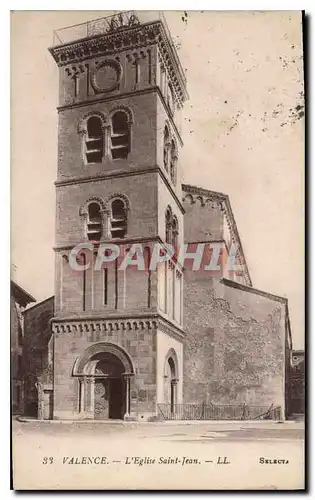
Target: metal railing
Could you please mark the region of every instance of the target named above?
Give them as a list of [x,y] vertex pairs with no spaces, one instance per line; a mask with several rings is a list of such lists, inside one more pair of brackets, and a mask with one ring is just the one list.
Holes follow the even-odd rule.
[[123,12],[115,13],[114,14],[77,24],[54,30],[53,44],[63,44],[72,42],[80,39],[97,35],[120,29],[129,27],[136,15],[134,11],[127,11]]
[[240,405],[215,405],[202,403],[198,404],[189,403],[185,404],[177,404],[173,405],[166,403],[157,405],[159,417],[165,420],[267,420],[281,420],[281,407],[272,405],[270,406],[252,406],[244,404]]
[[61,45],[77,41],[85,38],[118,31],[122,31],[141,24],[150,23],[157,21],[161,21],[163,25],[180,71],[182,78],[186,83],[186,77],[181,65],[174,42],[167,24],[165,17],[161,11],[135,11],[131,10],[127,11],[117,12],[111,15],[55,30],[53,33],[53,45]]

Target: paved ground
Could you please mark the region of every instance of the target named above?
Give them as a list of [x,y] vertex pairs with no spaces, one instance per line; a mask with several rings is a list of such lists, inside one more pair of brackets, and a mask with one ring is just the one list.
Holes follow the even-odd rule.
[[303,484],[303,442],[304,432],[302,423],[248,422],[215,422],[107,423],[75,423],[23,422],[13,421],[13,451],[15,467],[15,484],[17,488],[29,489],[34,487],[63,489],[74,488],[113,489],[121,488],[136,489],[182,489],[194,487],[198,489],[244,488],[277,489],[301,488]]
[[102,423],[54,422],[32,421],[22,422],[13,420],[13,435],[18,436],[23,436],[27,439],[34,435],[38,436],[82,437],[88,438],[89,436],[114,439],[118,436],[128,440],[139,439],[145,439],[158,440],[163,438],[170,442],[174,442],[174,438],[178,438],[182,441],[203,441],[211,439],[217,441],[229,441],[284,440],[289,441],[300,440],[304,438],[304,424],[300,422],[277,423],[273,422],[236,422],[222,421],[218,422],[196,421],[189,422],[179,421],[148,423],[126,422],[110,422]]

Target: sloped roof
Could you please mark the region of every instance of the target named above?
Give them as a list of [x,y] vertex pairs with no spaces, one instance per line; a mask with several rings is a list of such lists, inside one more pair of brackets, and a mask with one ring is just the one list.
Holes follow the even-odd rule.
[[23,307],[24,307],[28,304],[34,302],[36,302],[36,299],[29,293],[14,281],[12,279],[11,282],[11,293],[18,304],[19,304]]

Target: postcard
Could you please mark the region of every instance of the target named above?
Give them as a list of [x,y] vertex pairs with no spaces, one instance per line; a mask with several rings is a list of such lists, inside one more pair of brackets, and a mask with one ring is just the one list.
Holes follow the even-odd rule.
[[304,490],[304,436],[304,133],[305,121],[303,47],[304,14],[300,11],[11,11],[12,242],[11,309],[12,482],[14,490]]

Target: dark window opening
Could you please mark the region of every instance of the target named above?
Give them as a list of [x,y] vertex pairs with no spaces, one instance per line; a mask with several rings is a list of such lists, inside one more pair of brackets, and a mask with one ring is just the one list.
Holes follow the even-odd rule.
[[130,129],[127,116],[123,111],[118,111],[113,115],[112,120],[111,148],[111,154],[113,159],[123,159],[127,158],[130,151]]
[[101,118],[93,116],[87,120],[87,126],[86,149],[86,157],[87,163],[97,163],[102,162],[104,151],[104,143],[102,125]]
[[165,240],[167,244],[171,244],[172,242],[172,227],[171,223],[172,219],[172,213],[170,208],[168,208],[166,212],[165,221],[166,227],[166,231]]
[[126,210],[124,202],[119,199],[117,199],[112,202],[111,219],[111,234],[112,238],[124,238],[127,231],[127,221]]
[[106,268],[104,268],[104,305],[107,305],[108,301],[108,269]]
[[99,241],[101,237],[102,233],[102,218],[101,211],[100,207],[98,203],[93,202],[89,204],[88,211],[87,232],[87,236],[90,241]]
[[164,131],[164,145],[163,158],[164,166],[167,172],[169,169],[169,131],[167,126],[165,126]]
[[[83,278],[82,287],[82,308],[84,312],[86,309],[86,271],[84,267],[83,272],[82,280]],[[82,257],[82,264],[85,268],[86,264],[86,256],[83,252]]]
[[118,263],[116,258],[115,260],[115,309],[119,308],[118,307]]
[[174,184],[176,183],[176,148],[174,140],[173,140],[171,144],[171,150],[170,167],[170,171],[171,179]]
[[173,217],[172,226],[172,244],[175,250],[177,248],[178,234],[178,222],[176,216]]

